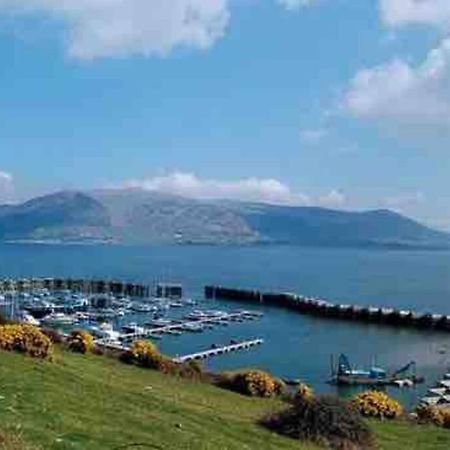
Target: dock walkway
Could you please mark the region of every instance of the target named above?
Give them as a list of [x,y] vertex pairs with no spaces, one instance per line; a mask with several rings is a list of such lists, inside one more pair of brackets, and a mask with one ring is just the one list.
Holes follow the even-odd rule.
[[244,341],[216,348],[212,348],[208,350],[190,354],[174,358],[174,361],[178,363],[183,363],[188,362],[194,360],[201,360],[220,355],[227,353],[243,350],[249,349],[255,346],[262,345],[265,341],[262,339],[256,339],[252,340]]
[[144,328],[143,332],[121,334],[121,339],[127,341],[125,340],[144,338],[149,338],[163,334],[169,334],[173,331],[184,331],[188,332],[185,328],[187,327],[203,325],[217,325],[221,320],[224,324],[237,319],[246,319],[251,320],[246,312],[238,312],[236,313],[225,313],[219,316],[211,316],[194,320],[195,319],[188,319],[171,324],[158,327]]

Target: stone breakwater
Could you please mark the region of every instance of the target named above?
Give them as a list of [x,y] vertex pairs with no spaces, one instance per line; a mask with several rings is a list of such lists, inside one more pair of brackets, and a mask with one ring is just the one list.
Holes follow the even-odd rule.
[[216,286],[205,286],[205,295],[206,299],[221,299],[243,301],[259,304],[264,304],[281,307],[293,310],[303,314],[307,314],[319,317],[367,323],[387,325],[401,327],[407,327],[426,330],[437,330],[450,332],[450,316],[428,312],[418,312],[411,310],[401,310],[387,307],[369,306],[363,306],[348,304],[333,303],[316,297],[309,297],[291,293],[266,293],[255,290],[249,290]]
[[146,298],[150,296],[151,290],[149,286],[144,284],[114,280],[94,279],[50,278],[26,278],[21,279],[4,279],[0,280],[0,293],[14,292],[18,293],[46,289],[53,292],[66,290],[88,294],[110,294],[118,296],[122,295],[125,296]]

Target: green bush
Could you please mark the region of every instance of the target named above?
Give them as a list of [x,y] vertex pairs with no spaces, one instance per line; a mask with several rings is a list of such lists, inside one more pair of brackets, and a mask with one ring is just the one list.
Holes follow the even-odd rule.
[[94,346],[94,339],[92,335],[88,332],[84,330],[74,330],[70,335],[67,341],[68,347],[72,352],[84,354],[89,352],[93,350]]
[[280,412],[263,419],[262,424],[273,431],[292,438],[313,442],[337,450],[357,450],[374,448],[374,438],[370,429],[358,413],[346,402],[335,396],[321,396],[306,398],[302,400],[298,399],[292,406]]
[[313,389],[311,387],[304,383],[300,383],[294,397],[294,401],[297,402],[312,399],[315,397]]
[[0,325],[0,349],[8,351],[17,351],[33,357],[46,358],[51,356],[53,348],[52,343],[48,337],[40,331],[40,329],[32,325],[23,324]]
[[120,361],[126,364],[134,364],[135,361],[133,353],[131,350],[124,350],[124,351],[120,353],[119,358]]
[[41,328],[42,333],[46,335],[50,340],[53,344],[61,344],[64,340],[64,338],[62,334],[56,330],[51,328]]

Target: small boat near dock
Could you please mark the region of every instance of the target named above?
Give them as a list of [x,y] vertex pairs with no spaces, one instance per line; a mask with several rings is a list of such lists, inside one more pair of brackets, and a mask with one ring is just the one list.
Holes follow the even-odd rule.
[[411,387],[417,384],[424,382],[424,378],[416,376],[416,363],[413,361],[398,370],[391,373],[384,369],[374,365],[367,370],[352,367],[346,355],[341,354],[338,359],[337,366],[332,360],[332,374],[330,383],[342,386],[362,385],[369,386],[384,386],[407,387]]

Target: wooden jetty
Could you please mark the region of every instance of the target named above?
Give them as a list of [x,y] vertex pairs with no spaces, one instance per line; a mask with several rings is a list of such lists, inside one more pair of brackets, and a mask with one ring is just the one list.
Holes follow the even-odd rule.
[[426,330],[434,330],[450,332],[450,315],[434,314],[429,312],[421,313],[410,310],[400,310],[392,308],[372,306],[362,306],[347,304],[337,304],[315,297],[309,297],[292,293],[266,293],[255,290],[238,289],[215,286],[205,286],[205,299],[224,299],[266,304],[291,309],[303,314],[313,315],[319,317],[395,326],[400,327],[408,327]]
[[253,340],[243,341],[237,343],[210,349],[203,351],[182,356],[174,358],[174,361],[178,363],[183,363],[188,362],[194,360],[201,360],[220,355],[228,353],[233,352],[249,349],[256,346],[264,344],[264,339],[255,339]]

